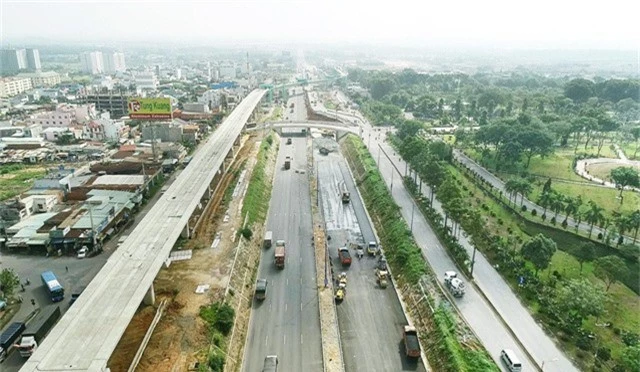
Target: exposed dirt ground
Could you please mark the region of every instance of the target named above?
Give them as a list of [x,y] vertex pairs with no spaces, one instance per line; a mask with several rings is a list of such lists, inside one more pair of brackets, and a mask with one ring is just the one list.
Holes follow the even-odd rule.
[[[209,346],[206,326],[198,315],[200,307],[222,299],[228,282],[237,243],[235,233],[241,224],[240,217],[240,204],[249,180],[249,176],[255,161],[246,161],[255,159],[259,148],[255,142],[255,138],[244,137],[242,142],[242,146],[229,171],[225,173],[209,205],[204,212],[194,238],[185,241],[182,249],[193,249],[192,260],[173,262],[168,269],[161,270],[154,283],[156,294],[156,307],[164,298],[169,301],[166,312],[154,331],[145,351],[136,370],[153,372],[162,371],[186,371],[197,361],[205,361]],[[115,372],[127,370],[155,314],[155,307],[141,305],[141,309],[132,320],[107,365]],[[236,186],[234,174],[239,174],[242,163],[246,166],[247,174],[237,196],[232,198],[227,211],[222,204],[227,188]],[[210,284],[210,289],[203,294],[195,294],[196,287],[202,284]],[[220,235],[220,241],[216,248],[210,248],[218,231]],[[225,214],[229,215],[228,221],[224,222]]]

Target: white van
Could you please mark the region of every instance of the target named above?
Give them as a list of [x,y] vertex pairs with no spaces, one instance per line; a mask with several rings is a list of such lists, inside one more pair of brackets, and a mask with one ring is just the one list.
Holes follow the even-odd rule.
[[503,349],[501,352],[501,359],[505,364],[509,371],[514,372],[519,372],[523,369],[521,363],[518,359],[513,351],[509,349]]
[[263,247],[266,248],[271,248],[272,244],[272,231],[266,231],[263,243]]

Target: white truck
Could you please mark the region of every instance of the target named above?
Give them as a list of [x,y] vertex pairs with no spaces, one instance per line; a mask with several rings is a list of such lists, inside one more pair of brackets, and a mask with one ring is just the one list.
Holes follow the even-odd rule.
[[61,316],[61,312],[59,306],[50,306],[46,308],[28,324],[26,330],[22,333],[22,337],[18,345],[19,352],[22,357],[27,358],[31,356],[36,350],[42,341]]
[[444,281],[445,285],[454,297],[462,297],[465,292],[465,285],[463,281],[459,277],[458,279],[458,274],[454,271],[446,271],[445,274]]

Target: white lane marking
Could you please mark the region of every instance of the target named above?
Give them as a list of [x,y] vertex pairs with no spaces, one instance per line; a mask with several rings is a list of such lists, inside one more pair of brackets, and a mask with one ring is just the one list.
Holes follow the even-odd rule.
[[287,287],[289,284],[289,280],[287,277],[286,283]]
[[268,347],[268,335],[267,334],[265,341],[265,343]]
[[301,301],[300,306],[300,310],[302,313],[303,308],[303,304]]
[[288,304],[285,303],[285,312],[286,312],[288,308]]
[[283,342],[286,346],[286,335],[284,335],[284,339]]
[[300,339],[300,343],[303,344],[303,335],[301,332]]

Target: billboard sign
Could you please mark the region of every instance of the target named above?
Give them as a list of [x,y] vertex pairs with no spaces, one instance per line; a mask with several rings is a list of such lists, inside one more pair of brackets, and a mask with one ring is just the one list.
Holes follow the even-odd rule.
[[128,99],[128,111],[130,119],[155,120],[171,119],[171,105],[170,98],[141,98],[133,97]]

